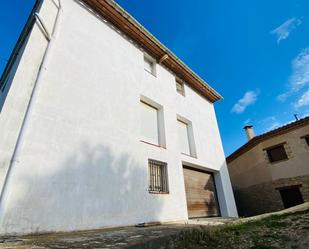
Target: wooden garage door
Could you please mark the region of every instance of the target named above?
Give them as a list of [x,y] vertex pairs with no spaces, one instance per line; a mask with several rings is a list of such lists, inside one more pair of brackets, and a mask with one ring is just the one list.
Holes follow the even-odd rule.
[[189,218],[200,217],[215,216],[219,216],[219,211],[216,194],[215,186],[213,176],[212,174],[184,167],[184,177],[186,193],[187,202]]

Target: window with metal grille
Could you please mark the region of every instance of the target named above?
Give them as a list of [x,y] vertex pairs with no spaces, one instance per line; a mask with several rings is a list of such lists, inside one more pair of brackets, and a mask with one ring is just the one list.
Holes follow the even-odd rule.
[[176,89],[178,93],[184,96],[185,96],[184,85],[184,84],[181,80],[177,79],[176,80]]
[[288,157],[284,147],[284,145],[279,145],[268,149],[266,149],[268,157],[270,162],[275,162],[283,160],[288,159]]
[[165,194],[169,193],[168,184],[167,164],[167,163],[150,159],[148,160],[149,170],[149,193]]

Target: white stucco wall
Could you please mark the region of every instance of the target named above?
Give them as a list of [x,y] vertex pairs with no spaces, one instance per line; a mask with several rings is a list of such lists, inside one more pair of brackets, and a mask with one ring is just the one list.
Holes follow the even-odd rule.
[[[35,24],[25,42],[20,50],[11,70],[6,80],[6,86],[3,92],[0,91],[0,173],[0,199],[2,196],[2,191],[6,181],[6,177],[8,173],[12,158],[25,115],[36,80],[39,69],[48,43],[37,24]],[[43,6],[41,10],[46,11],[47,6]]]
[[[37,91],[33,100],[33,108],[29,111],[18,152],[12,167],[4,192],[1,205],[1,222],[0,233],[22,233],[89,229],[113,226],[131,225],[142,222],[186,220],[188,218],[182,168],[183,163],[205,168],[215,173],[222,216],[237,216],[232,190],[226,166],[213,105],[190,88],[185,86],[186,97],[176,93],[175,76],[158,64],[156,78],[144,70],[143,51],[106,23],[95,16],[73,0],[63,1],[59,30],[54,40],[46,70],[42,79],[37,84]],[[157,147],[140,142],[140,98],[141,94],[163,106],[166,138],[166,149]],[[147,162],[149,158],[167,162],[170,194],[164,195],[148,194],[148,166]],[[184,117],[192,122],[196,148],[197,158],[181,155],[177,140],[177,115]],[[32,34],[32,38],[36,39],[40,34]],[[31,53],[33,48],[28,48]]]

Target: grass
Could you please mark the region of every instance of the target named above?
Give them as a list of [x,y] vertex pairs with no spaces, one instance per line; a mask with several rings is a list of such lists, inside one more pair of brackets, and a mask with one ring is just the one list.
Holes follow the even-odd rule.
[[263,219],[242,223],[226,225],[215,228],[202,227],[183,232],[170,243],[170,248],[175,249],[200,249],[204,248],[223,249],[283,249],[287,248],[292,249],[296,249],[309,248],[309,208],[308,210],[291,214],[285,214],[272,216]]

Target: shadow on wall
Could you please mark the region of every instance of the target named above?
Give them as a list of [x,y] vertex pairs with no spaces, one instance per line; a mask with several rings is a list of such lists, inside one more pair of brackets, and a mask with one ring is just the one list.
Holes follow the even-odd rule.
[[[127,154],[115,154],[107,147],[103,145],[92,146],[87,143],[83,143],[78,151],[69,157],[61,164],[45,161],[44,166],[41,161],[34,165],[29,165],[21,163],[13,168],[7,188],[7,194],[4,200],[4,216],[2,227],[4,233],[29,233],[53,231],[61,231],[91,229],[112,226],[120,226],[152,221],[160,220],[162,201],[160,197],[148,193],[148,166],[146,160],[143,165]],[[56,152],[52,155],[57,157]]]

